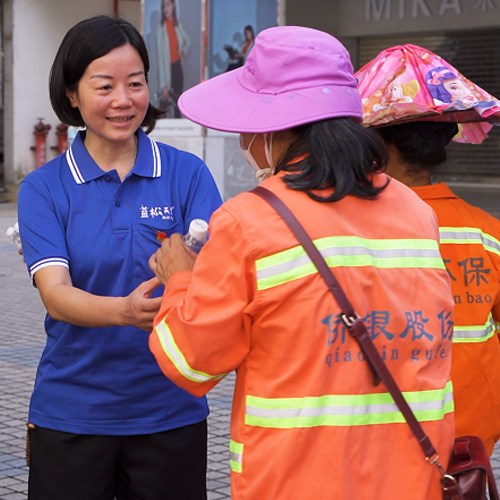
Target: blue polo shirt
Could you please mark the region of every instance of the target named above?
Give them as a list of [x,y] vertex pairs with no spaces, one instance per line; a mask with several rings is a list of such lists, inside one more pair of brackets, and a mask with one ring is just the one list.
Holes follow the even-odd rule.
[[[82,133],[78,134],[70,150],[28,175],[21,183],[18,200],[19,220],[24,256],[31,276],[45,266],[64,266],[69,269],[74,286],[96,295],[109,296],[126,296],[142,282],[153,277],[147,261],[160,245],[155,232],[186,234],[191,219],[200,218],[208,221],[213,211],[222,203],[217,187],[206,165],[196,156],[153,141],[140,129],[138,133],[138,155],[134,168],[121,183],[116,171],[104,172],[91,158],[82,141]],[[38,368],[29,411],[29,420],[37,425],[51,429],[82,434],[126,435],[158,432],[202,421],[208,414],[206,398],[196,398],[179,388],[163,375],[148,347],[148,333],[134,327],[83,328],[55,320],[47,315],[45,321],[47,340]],[[154,293],[159,297],[163,290],[160,286]]]

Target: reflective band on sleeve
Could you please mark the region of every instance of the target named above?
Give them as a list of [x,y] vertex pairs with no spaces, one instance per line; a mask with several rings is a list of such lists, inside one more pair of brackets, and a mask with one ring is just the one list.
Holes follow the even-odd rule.
[[242,462],[244,445],[242,443],[238,443],[230,439],[230,446],[229,444],[230,454],[230,467],[231,471],[241,473],[242,471]]
[[500,241],[488,234],[478,228],[460,227],[440,227],[440,244],[480,244],[487,250],[500,256]]
[[[444,264],[440,255],[438,243],[434,240],[398,240],[392,239],[370,240],[352,236],[340,236],[317,239],[314,243],[330,267],[352,267],[371,266],[379,268],[430,268],[444,269]],[[318,272],[301,245],[266,257],[256,261],[257,279],[258,290],[268,289]]]
[[223,378],[228,374],[222,374],[213,376],[191,368],[187,362],[184,356],[178,347],[165,320],[164,320],[155,327],[155,331],[160,342],[163,350],[168,357],[175,366],[181,375],[194,382],[202,383],[214,380],[218,380]]
[[[397,407],[390,393],[350,395],[330,395],[318,397],[288,398],[267,399],[253,396],[247,396],[245,421],[247,425],[269,428],[282,428],[286,429],[325,426],[351,426],[402,423],[406,422],[402,414]],[[444,389],[418,392],[403,392],[404,396],[419,422],[442,420],[445,414],[454,412],[453,394],[451,382],[448,382]]]
[[454,325],[453,336],[453,343],[474,343],[483,342],[491,338],[495,334],[496,328],[492,315],[490,313],[486,322],[484,325],[462,326]]

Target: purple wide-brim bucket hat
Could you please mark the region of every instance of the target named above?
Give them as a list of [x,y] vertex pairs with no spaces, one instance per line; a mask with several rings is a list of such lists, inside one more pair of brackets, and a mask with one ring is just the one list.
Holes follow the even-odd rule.
[[185,91],[180,98],[178,104],[183,115],[194,122],[212,129],[238,133],[264,133],[288,129],[303,124],[336,117],[350,117],[362,122],[361,100],[349,55],[345,47],[335,38],[327,33],[305,27],[283,26],[266,29],[259,33],[243,67],[221,74]]

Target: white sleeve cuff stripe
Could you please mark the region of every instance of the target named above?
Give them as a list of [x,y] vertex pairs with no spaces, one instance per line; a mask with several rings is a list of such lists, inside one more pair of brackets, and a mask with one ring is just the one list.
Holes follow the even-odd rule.
[[59,258],[51,258],[49,259],[45,259],[38,262],[29,268],[31,269],[29,270],[31,278],[33,278],[35,273],[41,269],[46,267],[53,266],[61,266],[65,267],[69,270],[69,263],[67,259]]

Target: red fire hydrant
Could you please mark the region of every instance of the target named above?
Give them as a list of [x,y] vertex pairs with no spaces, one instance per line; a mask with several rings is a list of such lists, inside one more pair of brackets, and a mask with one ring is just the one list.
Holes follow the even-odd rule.
[[46,163],[46,139],[48,132],[51,128],[50,124],[43,124],[43,118],[39,118],[39,122],[34,127],[34,134],[36,138],[36,146],[31,148],[35,150],[36,154],[36,169]]
[[68,126],[60,122],[56,129],[56,134],[58,139],[58,143],[56,146],[52,146],[51,149],[57,151],[58,156],[68,150]]

